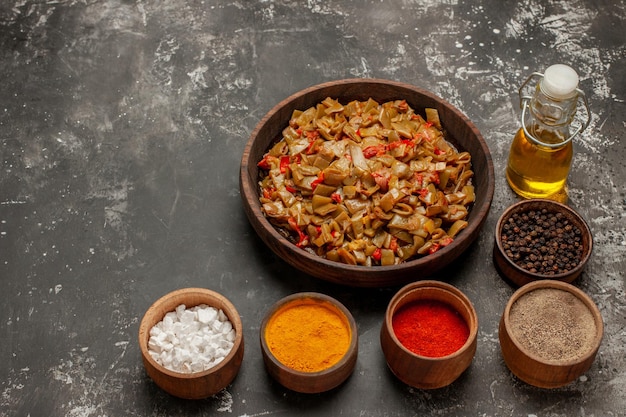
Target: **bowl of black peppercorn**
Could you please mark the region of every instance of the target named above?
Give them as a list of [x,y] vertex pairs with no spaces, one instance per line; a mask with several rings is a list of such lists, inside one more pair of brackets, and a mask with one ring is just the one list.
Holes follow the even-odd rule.
[[581,274],[592,253],[593,243],[591,231],[582,216],[569,206],[555,201],[544,199],[531,199],[520,201],[507,208],[500,217],[496,225],[493,257],[496,268],[501,276],[516,286],[521,286],[537,280],[550,279],[571,283]]

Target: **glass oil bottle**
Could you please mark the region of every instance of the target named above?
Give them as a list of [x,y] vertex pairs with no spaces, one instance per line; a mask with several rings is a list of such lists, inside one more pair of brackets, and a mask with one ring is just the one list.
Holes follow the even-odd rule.
[[[549,66],[544,74],[533,73],[519,89],[521,111],[521,127],[516,134],[511,145],[506,173],[507,180],[511,188],[519,195],[525,198],[546,198],[563,202],[567,201],[566,184],[570,169],[573,155],[572,139],[586,129],[590,120],[590,113],[585,94],[578,87],[579,76],[571,67],[561,64]],[[581,100],[587,115],[586,121],[580,124],[573,133],[569,133],[577,111],[577,105]],[[524,89],[535,76],[540,78],[532,96],[524,94]]]

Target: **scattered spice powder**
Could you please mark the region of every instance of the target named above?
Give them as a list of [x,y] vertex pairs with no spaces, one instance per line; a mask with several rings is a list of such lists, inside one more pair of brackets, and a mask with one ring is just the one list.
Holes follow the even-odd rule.
[[446,303],[435,300],[419,300],[402,306],[394,315],[392,319],[392,325],[394,333],[403,346],[416,354],[429,357],[439,357],[446,356],[455,352],[463,346],[469,336],[469,327],[459,313]]
[[512,304],[509,315],[512,334],[519,343],[529,351],[546,360],[572,360],[580,358],[591,350],[597,330],[594,318],[590,310],[578,297],[567,291],[551,288],[544,288],[531,291],[523,295]]
[[340,361],[346,354],[350,345],[352,337],[350,327],[344,314],[338,308],[327,302],[310,299],[292,301],[281,308],[270,318],[267,324],[264,337],[271,352],[281,363],[295,370],[303,372],[318,372],[331,367]]

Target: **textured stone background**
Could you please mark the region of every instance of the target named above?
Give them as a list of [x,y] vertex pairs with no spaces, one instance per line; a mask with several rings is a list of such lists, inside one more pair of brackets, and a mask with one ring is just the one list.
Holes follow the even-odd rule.
[[[504,0],[305,1],[147,0],[4,0],[0,5],[0,309],[0,415],[33,416],[326,415],[367,416],[447,415],[504,416],[624,416],[626,408],[625,189],[626,4],[621,0]],[[238,169],[242,151],[253,127],[278,101],[303,88],[325,81],[353,77],[385,78],[418,85],[447,99],[472,119],[489,144],[496,169],[496,191],[490,216],[478,240],[461,260],[437,277],[460,287],[474,301],[480,320],[478,351],[471,368],[449,387],[434,391],[414,390],[398,382],[387,369],[377,340],[385,307],[396,288],[369,290],[344,288],[315,280],[287,266],[262,245],[244,216],[238,189]],[[532,73],[560,61],[578,70],[593,113],[590,127],[575,143],[575,157],[569,183],[570,204],[589,221],[596,244],[592,260],[577,283],[598,305],[605,321],[605,339],[592,369],[577,381],[559,390],[536,390],[513,377],[501,361],[496,324],[513,289],[496,274],[491,259],[492,235],[498,215],[517,199],[508,188],[503,173],[510,142],[519,125],[518,86]],[[144,373],[137,343],[138,324],[148,306],[165,292],[188,286],[205,286],[221,292],[237,305],[245,325],[246,353],[241,371],[234,383],[213,398],[196,402],[178,401],[159,390]],[[263,367],[258,340],[259,322],[269,306],[284,295],[303,290],[322,291],[343,301],[357,319],[360,338],[359,360],[353,376],[337,390],[308,397],[287,391],[270,379]]]

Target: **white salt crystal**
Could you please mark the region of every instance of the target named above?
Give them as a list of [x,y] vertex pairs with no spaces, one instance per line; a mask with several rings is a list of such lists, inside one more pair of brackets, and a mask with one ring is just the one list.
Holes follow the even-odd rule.
[[185,334],[183,332],[184,326],[183,322],[179,321],[177,321],[172,324],[172,330],[175,335],[181,334]]
[[216,319],[218,314],[217,310],[211,307],[206,307],[208,308],[198,310],[198,321],[203,324],[208,324]]
[[190,344],[193,348],[198,349],[203,346],[204,341],[205,340],[201,337],[197,335],[193,335],[190,340]]
[[171,352],[163,351],[160,357],[161,362],[160,362],[164,367],[171,368],[172,360]]
[[210,358],[215,357],[216,353],[216,346],[210,345],[206,346],[204,351],[206,356]]
[[204,304],[188,309],[182,303],[175,310],[166,314],[161,322],[157,323],[150,331],[151,336],[148,343],[149,353],[155,361],[169,369],[182,373],[198,372],[208,369],[218,364],[229,354],[232,349],[236,334],[231,323],[223,311]]
[[197,315],[192,311],[188,310],[181,312],[179,318],[181,322],[181,323],[188,324],[193,323],[195,320]]
[[204,370],[204,365],[200,362],[195,362],[191,364],[191,367],[190,372],[200,372]]
[[224,312],[220,309],[218,313],[218,318],[221,322],[225,322],[229,320],[228,319]]
[[221,330],[222,333],[225,334],[229,333],[232,329],[233,328],[232,323],[228,322],[224,322],[222,327]]
[[152,327],[152,328],[149,333],[151,337],[152,336],[155,337],[162,333],[160,327],[156,326]]
[[169,314],[166,314],[162,322],[162,330],[166,331],[170,330],[175,318],[176,318],[175,314],[167,313]]
[[161,347],[156,338],[150,338],[148,344],[149,349],[155,353],[158,354],[160,354],[162,350]]
[[231,341],[229,342],[234,342],[234,341],[236,337],[236,333],[234,329],[230,329],[232,330],[226,335],[226,340]]
[[211,322],[210,325],[212,330],[216,333],[220,333],[224,323],[222,321],[218,320]]
[[191,362],[192,359],[192,355],[191,355],[189,350],[185,348],[179,348],[178,350],[178,354],[177,356],[182,363],[186,363]]

